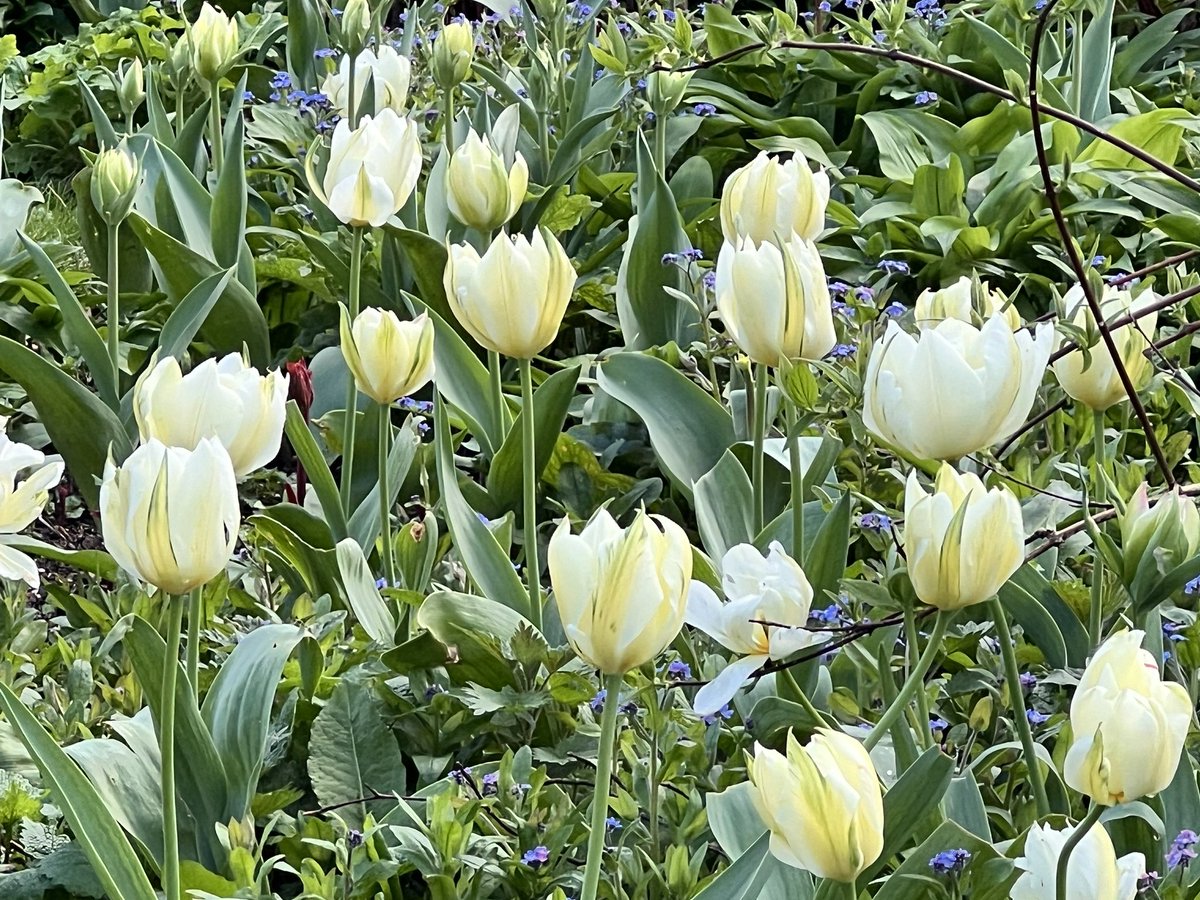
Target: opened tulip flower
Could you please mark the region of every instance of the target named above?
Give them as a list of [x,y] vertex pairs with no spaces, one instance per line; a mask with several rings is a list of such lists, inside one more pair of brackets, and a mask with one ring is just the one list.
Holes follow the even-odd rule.
[[755,670],[771,659],[781,659],[822,641],[822,634],[806,630],[813,596],[812,588],[797,562],[787,555],[779,542],[772,542],[765,557],[752,544],[738,544],[727,551],[721,563],[722,581],[726,602],[722,603],[711,589],[698,581],[688,601],[686,622],[704,632],[741,657],[731,663],[697,693],[694,703],[696,715],[710,715],[723,708]]
[[17,540],[16,535],[34,522],[45,507],[50,489],[56,486],[62,478],[64,467],[59,459],[47,463],[44,453],[27,445],[10,439],[4,432],[8,419],[0,416],[0,578],[23,581],[35,590],[40,584],[39,572],[33,559],[8,544]]
[[1071,703],[1070,717],[1073,739],[1062,766],[1066,784],[1102,805],[1110,806],[1154,795],[1165,789],[1174,778],[1193,713],[1189,692],[1183,685],[1161,679],[1157,662],[1151,653],[1141,647],[1145,632],[1134,630],[1111,635],[1100,647],[1086,667]]
[[522,235],[514,237],[501,233],[492,242],[482,258],[470,244],[450,245],[444,283],[450,307],[461,324],[485,348],[519,359],[531,359],[555,339],[573,291],[576,275],[570,259],[554,236],[540,228],[531,240]]
[[918,297],[915,305],[914,316],[916,326],[922,330],[935,327],[938,323],[948,318],[953,318],[972,324],[981,324],[994,315],[1001,314],[1014,332],[1021,328],[1023,324],[1015,305],[1009,304],[1002,294],[989,288],[985,281],[981,286],[981,303],[977,305],[975,301],[975,286],[971,278],[963,276],[954,283],[938,290],[925,290]]
[[1002,315],[995,315],[979,328],[957,318],[948,318],[914,336],[906,332],[894,321],[890,323],[882,341],[872,348],[864,378],[863,422],[880,439],[916,457],[927,459],[955,459],[987,447],[1007,437],[1025,421],[1031,409],[1055,343],[1053,324],[1038,324],[1032,334],[1025,330],[1014,331]]
[[716,267],[716,300],[718,309],[734,343],[755,362],[774,367],[783,359],[819,360],[836,344],[831,304],[823,264],[814,244],[793,236],[780,246],[766,242],[757,244],[747,238],[724,244],[719,254]]
[[434,324],[425,313],[410,321],[401,322],[394,312],[367,307],[352,323],[344,305],[341,309],[340,333],[342,353],[360,391],[378,403],[387,405],[414,393],[430,381],[434,373]]
[[[1068,861],[1065,897],[1070,900],[1132,900],[1138,894],[1138,881],[1145,871],[1145,856],[1137,851],[1117,859],[1113,843],[1102,825],[1094,824],[1077,844]],[[1057,900],[1057,866],[1065,844],[1080,825],[1057,830],[1035,822],[1026,836],[1023,855],[1015,860],[1015,865],[1023,873],[1010,890],[1010,900]]]
[[721,199],[721,223],[725,241],[735,244],[740,237],[756,243],[788,241],[794,234],[808,241],[815,240],[824,228],[825,214],[830,192],[829,178],[823,170],[812,171],[807,160],[799,152],[783,163],[763,151],[750,163],[734,172],[725,183]]
[[176,359],[171,357],[161,360],[142,376],[135,387],[133,409],[142,441],[156,439],[167,446],[195,450],[204,438],[216,438],[228,452],[236,477],[240,479],[265,466],[278,454],[284,425],[288,392],[288,377],[279,370],[262,375],[239,354],[231,353],[219,359],[206,359],[185,375]]
[[236,21],[205,1],[197,21],[191,25],[187,40],[190,53],[190,63],[198,78],[205,82],[214,82],[226,73],[237,57],[240,39]]
[[[1068,395],[1094,410],[1104,410],[1126,398],[1127,394],[1111,354],[1099,334],[1082,288],[1077,284],[1064,295],[1064,306],[1073,325],[1094,335],[1095,339],[1088,349],[1087,360],[1083,351],[1075,349],[1052,364],[1055,376]],[[1156,329],[1157,313],[1153,312],[1138,318],[1137,327],[1129,323],[1111,331],[1121,365],[1126,371],[1135,390],[1144,388],[1154,372],[1153,362],[1145,355]],[[1154,303],[1158,298],[1151,290],[1144,291],[1135,299],[1130,291],[1106,285],[1100,299],[1102,316],[1109,321]]]
[[[389,108],[400,116],[405,114],[411,76],[411,65],[409,60],[386,43],[376,49],[368,48],[361,51],[355,60],[355,107],[361,107],[369,84],[373,93],[373,108],[368,108],[367,112],[376,115]],[[345,54],[341,60],[337,71],[327,76],[321,85],[321,93],[326,96],[337,113],[344,118],[350,118],[349,76],[350,56]]]
[[1146,483],[1142,483],[1126,505],[1124,513],[1120,517],[1121,548],[1124,561],[1124,576],[1127,584],[1131,584],[1141,571],[1163,574],[1194,556],[1200,551],[1200,513],[1194,499],[1183,495],[1178,488],[1171,489],[1150,504]]
[[758,745],[747,766],[755,806],[768,829],[770,852],[781,862],[834,881],[852,883],[882,853],[884,816],[881,787],[870,757],[859,741],[841,732],[819,728],[807,746],[802,746],[792,733],[788,733],[786,756]]
[[381,226],[404,206],[416,186],[422,168],[422,152],[416,124],[387,108],[374,117],[364,115],[356,129],[351,130],[348,120],[344,119],[335,126],[327,168],[323,178],[318,178],[314,169],[313,154],[309,154],[306,164],[308,180],[314,193],[342,223],[354,226]]
[[520,153],[515,153],[509,162],[493,147],[489,137],[480,135],[472,129],[464,141],[453,153],[448,164],[446,182],[446,201],[450,211],[460,222],[487,234],[510,220],[523,203],[528,182],[528,166]]
[[1024,562],[1024,529],[1019,501],[1005,486],[988,490],[977,476],[971,473],[960,474],[944,462],[939,470],[931,494],[924,490],[915,472],[909,474],[905,496],[904,544],[910,578],[919,600],[946,612],[989,600]]

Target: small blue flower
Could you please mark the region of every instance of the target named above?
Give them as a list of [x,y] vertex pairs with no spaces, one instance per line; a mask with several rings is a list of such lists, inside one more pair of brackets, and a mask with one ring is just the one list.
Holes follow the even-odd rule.
[[809,618],[818,622],[829,625],[835,625],[843,619],[843,612],[841,608],[836,602],[823,609],[819,609],[810,611]]
[[727,703],[715,714],[703,716],[701,720],[706,726],[710,726],[723,719],[728,720],[733,717],[733,711]]
[[930,105],[936,102],[939,98],[936,92],[923,90],[917,93],[914,97],[914,101],[915,105],[920,106]]
[[891,317],[897,317],[903,315],[906,310],[906,307],[898,301],[891,301],[883,308],[883,313]]
[[249,90],[243,91],[243,102],[247,104],[253,103],[255,99],[255,96],[253,92]]
[[706,290],[711,291],[715,290],[716,280],[716,272],[711,270],[705,274],[702,279],[702,283]]
[[853,289],[853,293],[854,297],[861,302],[871,302],[874,298],[874,290],[868,286],[859,286]]
[[831,304],[832,312],[847,316],[851,315],[852,309],[845,301],[838,299],[832,299]]
[[676,11],[669,9],[663,10],[663,17],[665,22],[669,24],[673,24],[676,19]]
[[496,793],[499,780],[499,772],[491,772],[484,775],[482,780],[483,786],[483,791],[484,795],[491,795]]
[[602,711],[604,706],[607,695],[607,690],[601,688],[597,693],[589,702],[590,707],[594,713],[598,713]]
[[1090,264],[1093,268],[1100,268],[1104,266],[1106,258],[1102,255],[1096,255],[1091,259]]
[[605,822],[605,825],[608,830],[613,831],[621,830],[623,827],[622,821],[616,817],[608,817]]
[[840,343],[835,345],[830,352],[830,356],[837,359],[846,359],[853,356],[857,351],[857,345],[852,343]]
[[710,117],[718,114],[717,108],[712,103],[701,102],[693,105],[691,110],[694,115],[701,117]]
[[940,852],[930,859],[929,866],[936,874],[944,876],[959,874],[970,861],[972,855],[969,851],[960,848]]
[[292,80],[290,74],[284,70],[274,75],[270,83],[272,87],[279,89],[285,89],[292,87]]
[[1193,830],[1185,829],[1178,834],[1172,842],[1168,851],[1165,856],[1168,869],[1174,869],[1181,866],[1185,867],[1198,856],[1194,846],[1200,838]]
[[681,261],[681,254],[674,252],[663,253],[660,261],[663,266],[667,266],[678,265]]
[[638,706],[634,701],[628,700],[619,707],[620,712],[630,716],[636,715],[638,711]]
[[320,59],[325,59],[334,57],[340,54],[337,49],[327,47],[325,48],[319,48],[313,52],[314,57]]
[[1045,722],[1049,720],[1050,716],[1039,712],[1035,709],[1031,708],[1027,710],[1026,715],[1029,724],[1036,726],[1044,724]]
[[666,667],[666,675],[669,680],[689,680],[692,676],[692,672],[690,666],[685,662],[681,660],[674,660]]
[[451,771],[449,776],[451,780],[460,785],[465,785],[471,778],[471,771],[470,767],[464,766],[458,766]]
[[655,113],[651,111],[647,111],[645,115],[644,120],[646,124],[654,124],[656,120]]
[[1026,672],[1019,675],[1019,682],[1021,687],[1026,690],[1032,690],[1038,683],[1037,677],[1031,673]]
[[354,849],[362,845],[364,841],[364,836],[361,831],[352,828],[347,835],[347,843],[350,849]]
[[871,512],[862,515],[859,520],[859,524],[862,529],[878,533],[890,531],[892,524],[890,517],[883,513]]
[[1200,592],[1200,576],[1197,576],[1186,583],[1184,587],[1184,593],[1188,595],[1194,595]]
[[949,724],[947,720],[939,717],[935,717],[930,719],[929,725],[931,732],[946,732],[949,728]]
[[644,78],[638,78],[635,84],[635,91],[645,91],[647,88],[647,80]]
[[691,248],[682,252],[681,256],[686,260],[690,262],[696,262],[704,259],[704,254],[702,250]]
[[853,11],[853,10],[857,9],[861,2],[861,0],[844,0],[846,8]]
[[534,869],[539,868],[549,861],[549,851],[547,847],[540,845],[525,852],[522,857],[522,862]]
[[837,298],[846,296],[851,290],[851,286],[842,281],[834,280],[828,282],[828,289],[831,296]]
[[910,268],[907,262],[902,260],[888,259],[883,259],[877,264],[876,268],[890,274],[901,274],[906,275],[910,273]]
[[822,12],[831,12],[832,7],[829,0],[822,0],[818,5],[818,10]]

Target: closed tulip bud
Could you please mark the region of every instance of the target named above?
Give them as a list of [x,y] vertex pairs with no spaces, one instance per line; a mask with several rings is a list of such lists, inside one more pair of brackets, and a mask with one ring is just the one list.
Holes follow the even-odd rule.
[[205,2],[198,19],[191,27],[188,39],[191,66],[201,81],[211,83],[222,77],[237,58],[240,41],[237,22]]
[[981,324],[994,315],[1002,315],[1012,330],[1016,331],[1022,327],[1023,323],[1014,305],[1006,305],[1007,299],[997,291],[991,290],[984,281],[981,285],[981,302],[976,303],[975,286],[971,279],[964,276],[953,284],[935,291],[926,289],[918,296],[915,306],[915,323],[920,330],[931,328],[947,318],[953,318],[972,324]]
[[[402,116],[405,112],[411,78],[410,60],[385,43],[376,51],[369,48],[363,50],[355,59],[355,96],[353,105],[356,110],[360,107],[369,82],[373,93],[374,109],[369,111],[377,115],[387,108]],[[349,95],[349,71],[351,55],[343,56],[336,72],[327,75],[321,86],[321,91],[341,117],[350,118],[352,104]]]
[[516,153],[511,164],[507,167],[503,158],[493,147],[489,138],[471,130],[464,141],[452,154],[447,168],[446,185],[446,199],[450,212],[463,224],[486,233],[502,226],[516,213],[523,201],[528,183],[528,171],[526,161],[520,153]]
[[460,323],[484,347],[515,358],[531,358],[555,340],[574,287],[576,274],[569,258],[557,240],[547,230],[539,229],[530,241],[521,235],[512,238],[502,233],[496,237],[482,258],[470,244],[450,245],[444,281],[449,304]]
[[432,54],[432,73],[435,83],[444,90],[452,89],[470,77],[475,47],[475,39],[470,25],[464,22],[452,22],[444,27],[435,39]]
[[44,453],[25,444],[10,440],[4,433],[8,418],[0,417],[0,578],[23,581],[36,590],[41,580],[35,560],[9,544],[21,541],[16,536],[38,518],[46,504],[50,490],[61,481],[64,468],[62,461],[46,462]]
[[102,530],[106,549],[127,573],[170,594],[181,595],[205,584],[223,571],[236,543],[240,512],[234,472],[228,453],[217,439],[205,438],[192,450],[166,446],[153,438],[136,449],[119,467],[110,458],[106,465],[100,492]]
[[399,116],[392,109],[385,109],[375,117],[364,116],[356,129],[351,130],[348,119],[341,120],[335,128],[328,162],[323,179],[318,179],[313,166],[313,154],[309,154],[306,167],[310,187],[321,201],[343,223],[354,226],[381,226],[405,205],[416,186],[422,167],[421,146],[415,123]]
[[815,240],[824,228],[825,214],[830,192],[829,178],[823,170],[811,172],[807,159],[797,152],[787,162],[780,162],[763,151],[750,163],[734,172],[726,181],[722,193],[720,211],[722,230],[726,241],[733,242],[741,236],[757,243],[788,239],[793,232],[806,240]]
[[968,721],[968,727],[973,730],[979,732],[985,731],[989,728],[992,718],[994,703],[992,695],[985,695],[976,703],[971,712]]
[[689,72],[676,72],[664,69],[650,71],[646,79],[647,99],[655,115],[660,117],[669,115],[679,106],[693,75]]
[[930,459],[955,459],[990,446],[1011,434],[1029,415],[1055,342],[1053,324],[1040,323],[1032,334],[1024,330],[1014,331],[1003,316],[993,316],[981,328],[950,317],[912,337],[892,321],[881,342],[872,347],[864,379],[863,422],[877,437],[915,457]]
[[758,745],[747,766],[755,806],[769,831],[769,851],[781,862],[834,881],[850,883],[880,856],[883,846],[883,803],[880,784],[870,757],[859,741],[845,734],[824,728],[818,730],[807,746],[801,746],[792,733],[788,734],[786,756]]
[[1183,496],[1176,487],[1161,496],[1153,504],[1149,502],[1146,483],[1142,483],[1130,500],[1120,520],[1120,525],[1125,581],[1131,584],[1140,571],[1147,570],[1154,573],[1162,574],[1194,556],[1200,548],[1200,513],[1193,499]]
[[1086,667],[1071,703],[1070,717],[1073,740],[1062,765],[1066,784],[1103,805],[1116,805],[1159,793],[1173,781],[1191,720],[1192,708],[1188,692],[1181,684],[1161,680],[1156,659],[1141,646],[1144,632],[1138,630],[1121,632],[1106,639]]
[[799,564],[785,553],[781,543],[773,541],[765,558],[752,544],[740,544],[728,549],[722,561],[722,586],[727,600],[723,604],[709,587],[698,582],[689,599],[686,622],[704,632],[741,657],[728,665],[717,677],[700,689],[694,701],[694,710],[699,716],[711,715],[723,708],[755,671],[770,659],[782,659],[823,639],[820,633],[806,630],[814,592]]
[[170,447],[194,450],[204,438],[215,438],[227,451],[237,478],[242,478],[268,464],[279,452],[285,418],[289,384],[287,376],[278,371],[262,375],[238,354],[232,353],[220,359],[208,359],[184,375],[177,360],[171,356],[161,360],[142,376],[135,387],[133,408],[142,441],[155,439]]
[[[1139,852],[1131,853],[1117,859],[1113,844],[1102,824],[1095,824],[1074,848],[1067,865],[1067,880],[1065,897],[1069,900],[1131,900],[1138,894],[1138,882],[1145,870],[1145,856]],[[1010,900],[1057,900],[1057,865],[1065,845],[1078,826],[1058,830],[1036,822],[1026,836],[1023,855],[1015,860],[1016,868],[1024,872],[1010,890]]]
[[123,70],[118,93],[119,101],[123,111],[127,117],[132,115],[141,104],[145,97],[144,82],[144,69],[140,58],[134,58]]
[[342,40],[344,44],[351,53],[364,46],[365,41],[371,28],[371,10],[367,0],[347,0],[339,20]]
[[715,288],[717,307],[731,337],[741,350],[755,361],[770,366],[779,366],[782,359],[819,360],[836,344],[831,302],[823,265],[815,245],[794,235],[778,246],[769,242],[756,243],[746,237],[723,245],[717,259]]
[[107,225],[116,226],[126,219],[132,207],[142,173],[139,161],[123,143],[119,147],[101,151],[97,156],[91,173],[90,186],[92,203]]
[[555,599],[566,636],[577,655],[607,675],[621,675],[652,660],[675,639],[682,627],[692,581],[692,549],[682,528],[668,519],[639,512],[630,526],[622,530],[606,509],[596,513],[579,535],[572,534],[569,521],[565,517],[549,541],[548,566]]
[[919,600],[946,612],[989,600],[1024,562],[1024,531],[1020,506],[1014,494],[1002,486],[989,491],[975,474],[960,474],[944,462],[936,476],[933,493],[926,493],[914,471],[908,478],[905,496],[904,544],[910,580]]
[[394,312],[371,308],[364,309],[352,322],[344,305],[341,309],[340,333],[342,353],[360,391],[381,404],[390,404],[417,391],[432,379],[434,372],[434,324],[425,313],[410,321],[401,322]]
[[[1095,340],[1088,348],[1088,360],[1082,350],[1074,350],[1055,362],[1053,368],[1058,381],[1069,396],[1095,410],[1103,410],[1125,399],[1127,395],[1109,350],[1096,330],[1095,322],[1081,287],[1077,284],[1064,296],[1064,304],[1073,325],[1095,335]],[[1153,373],[1153,365],[1145,354],[1156,328],[1157,312],[1140,317],[1136,329],[1132,323],[1111,331],[1121,364],[1135,389],[1143,389]],[[1144,291],[1135,302],[1131,292],[1106,285],[1101,298],[1101,312],[1104,320],[1111,320],[1155,302],[1158,298],[1151,290]]]

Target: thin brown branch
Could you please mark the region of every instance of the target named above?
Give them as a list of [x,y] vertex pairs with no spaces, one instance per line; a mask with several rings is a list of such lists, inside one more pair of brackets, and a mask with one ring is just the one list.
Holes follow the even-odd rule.
[[994,451],[994,455],[998,458],[1002,456],[1008,448],[1022,436],[1036,427],[1055,413],[1067,407],[1070,402],[1069,398],[1063,398],[1027,421],[1016,431],[1005,439],[998,448]]
[[[1153,302],[1121,314],[1104,324],[1110,330],[1114,330],[1135,322],[1142,318],[1161,311],[1200,294],[1200,284],[1178,292],[1174,294],[1166,295]],[[1067,341],[1051,355],[1049,362],[1052,364],[1078,348],[1074,342]]]
[[1127,274],[1113,277],[1108,280],[1108,284],[1118,287],[1162,269],[1170,267],[1193,258],[1200,254],[1200,250],[1192,249],[1164,259]]

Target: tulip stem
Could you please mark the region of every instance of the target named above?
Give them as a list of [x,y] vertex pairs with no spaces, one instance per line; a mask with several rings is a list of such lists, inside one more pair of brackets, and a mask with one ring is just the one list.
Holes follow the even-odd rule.
[[1040,764],[1036,754],[1036,747],[1028,719],[1015,651],[1007,617],[1002,603],[997,595],[990,601],[992,616],[997,628],[997,639],[1000,645],[1014,723],[1026,760],[1029,781],[1035,800],[1038,817],[1043,818],[1051,812]]
[[162,710],[159,726],[159,738],[161,762],[162,816],[164,849],[163,853],[162,886],[166,900],[180,900],[181,893],[175,783],[175,757],[174,752],[176,695],[184,605],[182,596],[170,599],[162,691]]
[[[1105,410],[1095,410],[1093,416],[1094,465],[1091,482],[1091,497],[1086,497],[1083,511],[1085,520],[1090,520],[1089,503],[1093,499],[1103,502],[1106,496],[1105,449],[1104,444]],[[1093,535],[1095,551],[1093,564],[1088,627],[1090,642],[1093,647],[1098,646],[1102,638],[1103,622],[1103,581],[1104,565],[1097,534]]]
[[799,442],[802,419],[798,406],[792,403],[792,421],[788,433],[789,477],[792,511],[793,550],[792,555],[797,564],[804,568],[805,558],[804,484]]
[[107,275],[107,348],[113,372],[113,389],[117,402],[120,398],[119,327],[119,224],[109,224],[107,231],[108,240],[107,253],[108,268]]
[[210,119],[212,160],[214,174],[219,178],[223,168],[224,160],[223,134],[219,84],[215,79],[210,86]]
[[522,410],[523,440],[522,444],[524,493],[523,523],[524,527],[525,561],[529,598],[531,623],[540,630],[542,623],[540,588],[539,556],[537,542],[537,472],[535,456],[536,420],[534,409],[531,359],[521,359],[519,363],[522,394]]
[[1055,892],[1056,900],[1068,900],[1068,866],[1071,855],[1077,846],[1097,823],[1104,811],[1104,806],[1099,803],[1093,802],[1085,817],[1075,828],[1064,844],[1057,862],[1055,884]]
[[446,160],[448,166],[455,147],[453,126],[455,114],[455,101],[453,88],[444,90],[443,101],[443,137],[445,149],[447,155]]
[[199,694],[199,685],[198,674],[200,650],[200,632],[203,622],[204,609],[203,600],[203,586],[193,589],[189,595],[188,616],[187,655],[187,675],[194,696],[198,698]]
[[595,783],[583,888],[580,900],[596,900],[601,873],[604,843],[609,807],[609,791],[612,773],[619,706],[619,692],[624,679],[620,674],[604,676],[605,701],[602,712]]
[[[906,655],[911,667],[915,667],[919,660],[919,633],[915,613],[914,604],[906,603],[904,609],[904,621],[906,640]],[[918,741],[923,750],[932,747],[931,720],[927,693],[922,685],[920,689],[915,692],[920,732],[918,736]]]
[[[378,485],[380,504],[380,528],[382,545],[381,556],[386,587],[396,587],[394,552],[391,531],[391,494],[388,473],[391,442],[390,404],[380,404],[380,417],[378,447]],[[406,628],[411,634],[411,626],[406,624]]]
[[501,363],[500,355],[497,351],[489,350],[488,357],[489,373],[493,410],[496,426],[496,435],[502,442],[506,429]]
[[[353,483],[353,465],[357,418],[357,387],[353,373],[347,372],[348,380],[344,416],[342,464],[341,499],[345,515],[349,517],[352,511],[351,498]],[[354,320],[360,313],[361,278],[363,243],[364,236],[362,227],[353,227],[352,232],[352,239],[348,294],[350,321]]]
[[[924,690],[924,678],[940,649],[949,624],[952,613],[940,610],[937,615],[925,650],[909,674],[896,697],[867,735],[863,742],[865,749],[870,750],[884,737],[902,715],[918,689]],[[880,672],[880,679],[890,677],[890,672]]]
[[763,447],[767,426],[768,367],[760,363],[757,368],[753,393],[754,412],[752,421],[753,435],[752,474],[753,502],[753,533],[756,538],[764,526],[764,452]]
[[357,128],[359,119],[359,105],[356,96],[357,87],[356,82],[357,56],[353,53],[349,53],[348,75],[347,80],[347,107],[349,126],[352,131]]

